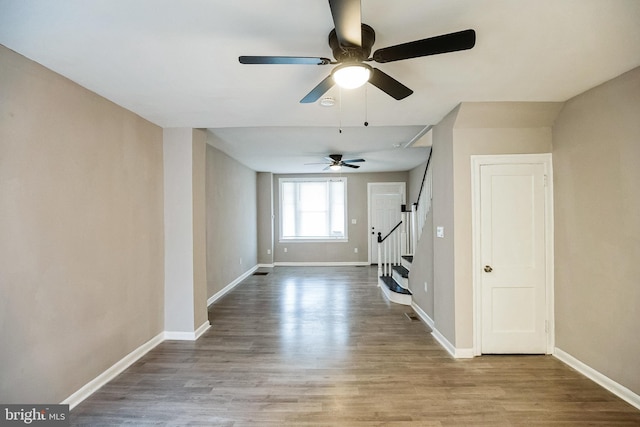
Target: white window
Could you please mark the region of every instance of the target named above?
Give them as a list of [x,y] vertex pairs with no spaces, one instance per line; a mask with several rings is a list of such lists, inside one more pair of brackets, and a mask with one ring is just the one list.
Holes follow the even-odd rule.
[[320,240],[341,241],[347,241],[347,233],[346,220],[347,216],[346,207],[347,194],[346,187],[346,178],[280,178],[280,240],[316,241]]

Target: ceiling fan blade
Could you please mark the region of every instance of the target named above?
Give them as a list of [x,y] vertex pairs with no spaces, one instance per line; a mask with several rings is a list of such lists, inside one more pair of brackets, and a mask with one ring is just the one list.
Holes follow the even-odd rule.
[[333,18],[337,38],[341,46],[346,47],[360,47],[362,43],[361,12],[361,0],[328,0]]
[[343,163],[350,163],[361,162],[365,162],[365,159],[361,159],[361,158],[359,159],[353,159],[343,160]]
[[413,91],[395,79],[378,69],[374,68],[369,81],[369,82],[381,90],[397,100],[401,100],[407,97],[413,93]]
[[324,162],[320,162],[322,163],[304,163],[304,165],[328,165],[328,163]]
[[340,154],[331,154],[327,157],[324,158],[331,161],[340,162],[343,156]]
[[373,53],[373,60],[379,63],[383,63],[413,58],[445,53],[470,49],[474,47],[476,39],[475,30],[469,29],[463,31],[451,33],[397,45],[379,49]]
[[342,166],[352,168],[356,168],[356,169],[360,167],[359,165],[354,165],[345,163],[340,166]]
[[323,167],[323,171],[330,170],[331,168],[330,164],[329,166],[328,166],[324,168]]
[[239,56],[239,62],[243,64],[288,64],[311,65],[323,65],[330,64],[331,60],[327,58],[317,57],[301,57],[279,56]]
[[300,103],[312,103],[316,101],[325,93],[332,88],[335,83],[331,75],[329,75],[307,94],[304,98],[300,100]]

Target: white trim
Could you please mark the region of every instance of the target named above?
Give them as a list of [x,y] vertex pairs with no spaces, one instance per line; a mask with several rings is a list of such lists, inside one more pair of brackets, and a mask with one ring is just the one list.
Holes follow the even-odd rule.
[[455,351],[454,357],[458,359],[471,359],[475,357],[474,350],[473,348],[456,348]]
[[[432,141],[433,135],[431,131],[434,125],[427,125],[421,130],[407,143],[402,148],[408,148],[412,147],[419,141],[424,137],[428,141],[425,143],[418,146],[425,146],[432,147]],[[427,134],[431,133],[430,135]]]
[[202,336],[211,326],[210,322],[207,320],[194,332],[195,338],[194,340],[196,340]]
[[473,348],[469,348],[459,349],[454,346],[433,326],[431,334],[434,338],[453,358],[460,359],[465,359],[474,358],[474,353]]
[[405,289],[409,290],[409,279],[404,277],[398,272],[397,271],[392,269],[392,277],[397,284],[401,287]]
[[164,331],[164,340],[174,340],[195,341],[211,326],[209,321],[207,320],[199,327],[195,331],[191,332],[173,331]]
[[434,338],[451,356],[455,358],[455,348],[435,327],[433,328],[432,329],[432,333],[431,333]]
[[482,342],[481,313],[480,279],[477,273],[482,267],[480,256],[481,252],[480,243],[480,169],[481,165],[506,164],[543,164],[546,176],[545,197],[545,227],[546,287],[547,347],[546,354],[552,354],[555,346],[554,289],[554,229],[553,206],[553,176],[552,157],[551,153],[542,153],[538,154],[490,155],[471,155],[472,211],[472,260],[473,326],[473,346],[472,350],[474,355],[481,355]]
[[556,347],[553,356],[588,378],[606,389],[635,407],[640,410],[640,396],[629,389],[613,380],[582,362],[569,354]]
[[278,243],[348,243],[350,240],[346,237],[333,238],[323,237],[317,239],[305,237],[306,238],[282,238],[278,240]]
[[273,268],[274,266],[274,264],[272,263],[270,264],[258,264],[257,268]]
[[151,350],[164,341],[165,332],[161,332],[150,340],[140,346],[124,357],[102,373],[61,402],[61,404],[68,404],[71,410],[96,391],[109,382],[142,357]]
[[379,277],[378,282],[378,287],[380,287],[385,297],[391,302],[398,304],[404,305],[411,306],[412,302],[412,296],[408,294],[401,294],[391,291],[383,281]]
[[431,334],[434,338],[452,357],[460,359],[463,358],[475,358],[473,348],[457,349],[436,329],[434,320],[414,302],[412,302],[411,306],[420,319],[432,330]]
[[361,261],[357,262],[275,262],[273,266],[289,266],[312,267],[327,267],[350,266],[370,266],[369,262],[364,262]]
[[259,265],[256,265],[250,269],[237,278],[222,289],[212,296],[208,298],[207,303],[207,307],[208,307],[223,296],[230,291],[248,277],[259,268]]
[[426,312],[425,312],[414,302],[412,302],[411,306],[416,313],[421,319],[430,329],[434,330],[435,324],[435,323]]

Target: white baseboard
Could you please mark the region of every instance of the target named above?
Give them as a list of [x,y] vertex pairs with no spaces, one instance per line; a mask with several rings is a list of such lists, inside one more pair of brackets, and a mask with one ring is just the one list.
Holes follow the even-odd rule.
[[195,341],[211,326],[208,320],[205,322],[193,332],[171,331],[164,331],[164,340],[174,340]]
[[571,355],[556,347],[554,351],[553,356],[585,376],[635,407],[640,410],[640,396],[632,391],[582,362]]
[[351,266],[367,266],[371,265],[370,263],[365,261],[359,262],[275,262],[273,266],[289,266],[312,267],[328,267]]
[[212,296],[207,300],[207,307],[208,307],[227,293],[256,271],[259,267],[259,265],[256,265],[250,269],[237,278],[222,289]]
[[212,326],[208,320],[193,332],[179,332],[163,331],[124,357],[102,373],[61,402],[61,404],[68,404],[71,410],[103,386],[109,382],[141,358],[158,345],[167,340],[186,340],[195,341]]
[[196,340],[206,332],[211,326],[210,322],[207,320],[194,332],[195,338],[194,336],[194,340]]
[[471,359],[475,357],[476,356],[473,348],[456,348],[455,351],[454,357],[458,359]]
[[433,331],[435,327],[435,323],[434,322],[427,313],[420,308],[413,300],[411,306],[416,313],[427,326]]
[[434,338],[451,356],[455,358],[455,347],[437,330],[434,326],[432,329],[432,333],[431,333]]
[[274,264],[272,263],[270,264],[258,264],[258,268],[273,268],[274,266]]
[[70,409],[74,408],[93,393],[113,379],[155,347],[164,341],[165,332],[162,332],[153,338],[134,350],[94,379],[64,400],[60,404],[68,404]]
[[411,306],[419,317],[432,329],[432,335],[441,346],[454,358],[473,358],[476,357],[472,348],[457,348],[450,343],[435,327],[435,322],[416,304],[412,302]]
[[432,327],[432,335],[449,354],[453,357],[459,359],[475,358],[474,352],[472,348],[457,348],[452,344],[434,327]]

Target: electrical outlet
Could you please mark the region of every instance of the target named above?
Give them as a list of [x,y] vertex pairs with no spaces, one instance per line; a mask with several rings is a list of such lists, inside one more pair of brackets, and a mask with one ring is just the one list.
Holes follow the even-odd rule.
[[424,289],[425,293],[428,293],[428,285],[426,280],[424,283]]
[[239,265],[242,266],[242,258],[240,258],[239,261]]
[[267,249],[267,255],[270,255],[271,253],[271,249]]
[[358,247],[354,248],[354,253],[358,253],[358,248],[356,248]]
[[288,252],[288,249],[286,247],[282,250],[286,253]]

